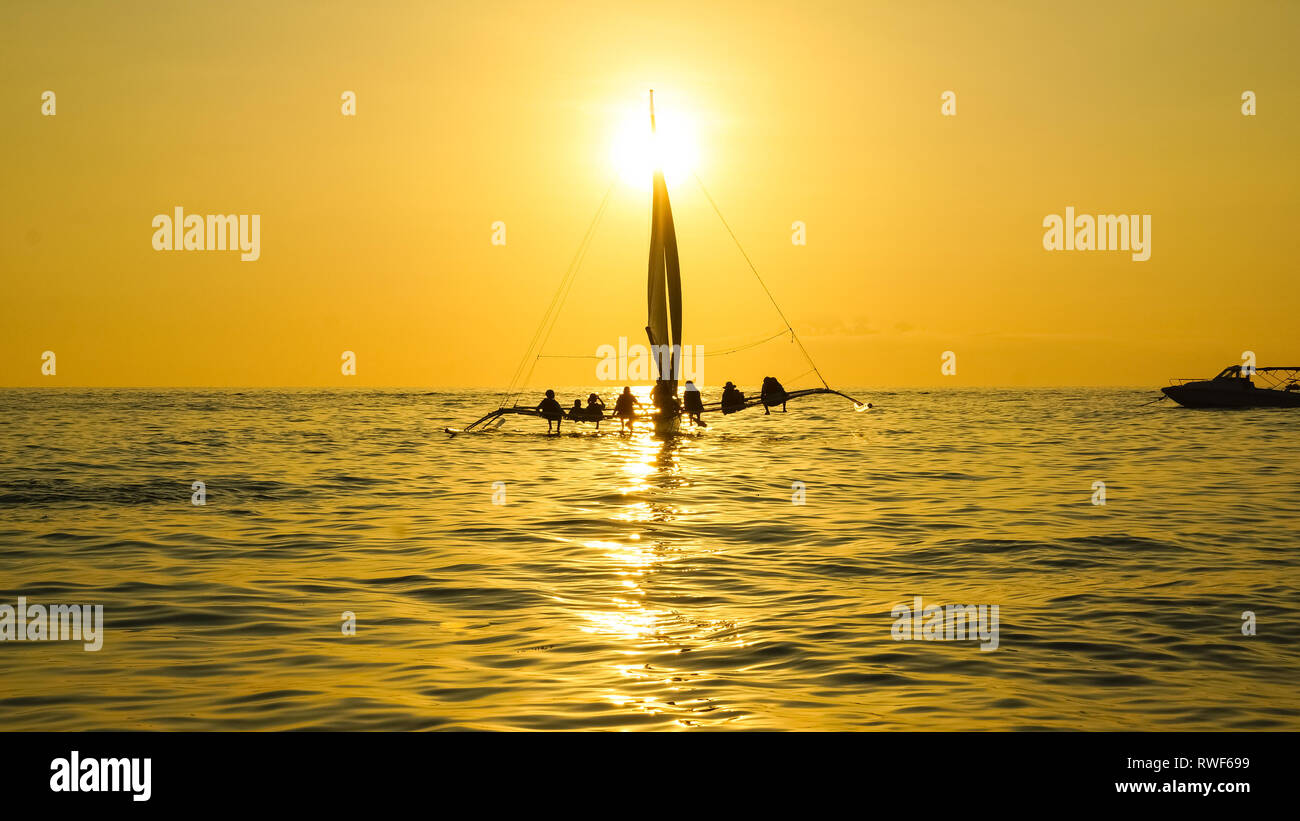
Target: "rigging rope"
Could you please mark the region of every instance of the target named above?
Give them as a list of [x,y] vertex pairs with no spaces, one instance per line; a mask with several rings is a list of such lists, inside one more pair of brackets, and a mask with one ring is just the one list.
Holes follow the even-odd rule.
[[[519,393],[530,378],[558,318],[560,311],[576,277],[577,272],[590,246],[590,241],[605,210],[617,180],[612,180],[603,197],[574,257],[567,268],[559,286],[510,381],[498,407],[502,408]],[[518,381],[535,349],[537,354],[522,381]]]
[[[709,352],[708,356],[715,357],[728,355],[752,348],[791,333],[790,328],[759,340],[743,344],[735,347],[714,352]],[[580,355],[539,354],[537,358],[554,359],[594,359],[598,360],[607,358],[598,354]]]
[[730,349],[726,349],[716,352],[710,352],[708,355],[712,357],[723,356],[749,349],[786,335],[788,333],[792,333],[792,330],[787,327],[787,329],[760,340],[750,343],[741,345]]
[[[498,407],[503,408],[521,392],[531,378],[541,358],[598,359],[602,357],[591,355],[546,355],[542,353],[558,321],[560,312],[570,293],[597,227],[605,211],[616,182],[612,180],[603,197],[594,216],[547,309],[512,377]],[[767,286],[730,225],[698,175],[693,174],[698,185],[785,325],[785,330],[761,340],[710,354],[710,356],[723,356],[751,348],[788,334],[800,350],[811,369],[795,379],[814,373],[828,390],[829,385]]]
[[791,335],[792,339],[799,347],[812,369],[824,386],[829,389],[829,385],[821,374],[812,358],[797,335],[751,260],[734,232],[704,185],[698,174],[692,173],[701,190],[735,243],[738,249],[771,302]]

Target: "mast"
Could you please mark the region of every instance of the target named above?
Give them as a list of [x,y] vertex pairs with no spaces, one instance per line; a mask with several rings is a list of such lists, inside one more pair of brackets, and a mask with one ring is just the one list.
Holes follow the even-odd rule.
[[[657,373],[656,380],[674,395],[680,373],[682,322],[682,300],[680,270],[675,232],[667,188],[662,168],[656,160],[653,177],[652,214],[647,297],[648,319],[646,330],[651,344],[652,356]],[[650,95],[650,122],[653,135],[656,131],[652,89]]]

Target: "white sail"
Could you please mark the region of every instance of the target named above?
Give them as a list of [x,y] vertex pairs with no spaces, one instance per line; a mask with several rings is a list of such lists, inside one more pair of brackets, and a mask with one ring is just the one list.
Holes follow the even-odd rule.
[[[680,271],[675,232],[667,188],[662,169],[657,167],[654,172],[651,237],[649,254],[647,331],[654,356],[657,380],[672,383],[673,394],[680,375],[682,340],[682,300]],[[654,130],[653,96],[651,97],[651,126]]]

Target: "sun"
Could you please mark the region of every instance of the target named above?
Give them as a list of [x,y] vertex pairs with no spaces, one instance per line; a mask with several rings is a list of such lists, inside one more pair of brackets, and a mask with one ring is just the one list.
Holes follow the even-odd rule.
[[697,166],[698,152],[694,120],[687,113],[666,104],[659,94],[655,98],[656,130],[652,133],[650,126],[648,96],[639,109],[626,111],[614,136],[611,158],[615,170],[625,183],[648,190],[651,186],[654,170],[661,167],[670,186],[685,182]]

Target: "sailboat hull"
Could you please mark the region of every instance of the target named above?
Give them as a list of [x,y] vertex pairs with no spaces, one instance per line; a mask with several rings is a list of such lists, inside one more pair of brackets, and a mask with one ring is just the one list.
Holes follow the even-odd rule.
[[681,417],[680,415],[667,418],[655,418],[654,423],[655,436],[670,436],[677,435],[680,431],[680,425]]
[[1275,407],[1300,407],[1300,392],[1248,387],[1238,384],[1243,380],[1209,380],[1161,388],[1164,394],[1182,406],[1190,408],[1252,408]]

